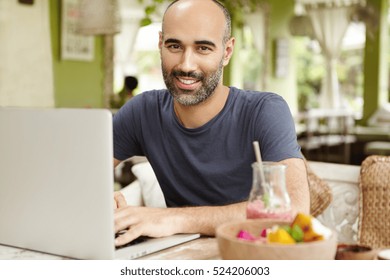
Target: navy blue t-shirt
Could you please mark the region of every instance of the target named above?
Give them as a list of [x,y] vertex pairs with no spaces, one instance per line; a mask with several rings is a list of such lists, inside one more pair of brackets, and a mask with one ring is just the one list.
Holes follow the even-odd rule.
[[253,141],[259,141],[263,161],[278,161],[290,158],[301,158],[300,148],[297,142],[294,123],[288,106],[282,97],[273,93],[246,91],[231,87],[227,101],[221,112],[211,120],[202,126],[194,129],[188,129],[182,126],[176,117],[173,107],[173,99],[167,90],[156,90],[145,92],[134,97],[123,106],[114,117],[113,125],[114,131],[114,157],[119,160],[124,160],[135,155],[143,155],[147,157],[153,168],[163,192],[168,206],[211,205],[222,205],[242,201],[248,199],[252,181],[252,169],[251,165],[255,160],[255,154],[253,148]]

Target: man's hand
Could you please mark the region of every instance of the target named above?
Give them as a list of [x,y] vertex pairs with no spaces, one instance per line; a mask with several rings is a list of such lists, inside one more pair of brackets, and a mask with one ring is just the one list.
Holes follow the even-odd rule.
[[117,191],[118,192],[114,192],[114,209],[125,207],[127,206],[127,203],[125,198],[121,192]]
[[115,211],[115,233],[126,229],[125,233],[116,238],[115,243],[116,246],[120,246],[130,242],[140,236],[159,237],[169,236],[181,232],[179,218],[180,215],[176,215],[174,209],[160,208],[151,208],[143,207],[128,206],[124,207],[119,207]]

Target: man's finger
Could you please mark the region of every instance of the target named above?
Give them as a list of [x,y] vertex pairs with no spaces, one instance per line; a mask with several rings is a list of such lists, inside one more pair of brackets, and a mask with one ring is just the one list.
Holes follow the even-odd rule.
[[115,245],[116,247],[124,245],[132,241],[140,236],[141,234],[138,230],[134,230],[134,228],[128,230],[124,233],[119,235],[115,240]]
[[114,192],[114,209],[123,207],[127,206],[127,203],[125,198],[121,192],[117,191],[118,192]]

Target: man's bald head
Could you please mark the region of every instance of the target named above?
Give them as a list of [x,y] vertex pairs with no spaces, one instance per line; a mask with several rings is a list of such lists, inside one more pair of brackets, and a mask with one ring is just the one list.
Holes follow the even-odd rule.
[[185,4],[192,5],[216,5],[224,15],[226,23],[225,30],[223,38],[223,43],[226,43],[231,37],[231,17],[229,12],[223,4],[216,0],[176,0],[171,3],[168,6],[164,14],[162,28],[162,32],[164,35],[164,22],[168,11],[174,6],[178,4],[187,5]]

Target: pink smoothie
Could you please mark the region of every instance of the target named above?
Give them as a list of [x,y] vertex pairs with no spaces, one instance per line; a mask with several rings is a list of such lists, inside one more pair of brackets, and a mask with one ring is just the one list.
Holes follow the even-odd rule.
[[263,201],[259,200],[255,200],[257,201],[250,202],[248,203],[246,211],[247,217],[249,219],[264,219],[264,218],[281,220],[286,221],[292,221],[292,217],[291,210],[289,209],[285,209],[281,208],[276,210],[271,210],[265,209]]

